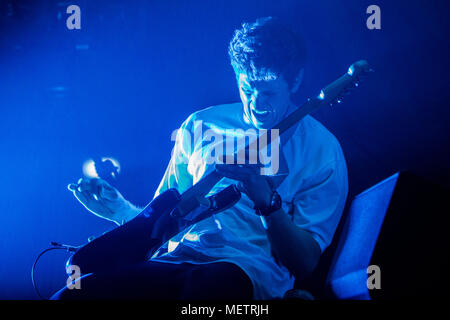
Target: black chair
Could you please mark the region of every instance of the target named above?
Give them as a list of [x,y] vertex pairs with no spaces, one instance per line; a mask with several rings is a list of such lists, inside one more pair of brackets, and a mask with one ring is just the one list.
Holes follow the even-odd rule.
[[[449,190],[407,172],[395,174],[356,196],[347,207],[332,244],[324,253],[316,271],[309,279],[296,282],[295,289],[287,292],[285,298],[311,299],[313,295],[316,299],[391,299],[417,297],[442,297],[450,283],[448,274],[450,243],[446,235],[449,224],[450,207],[447,200],[450,196]],[[379,267],[381,288],[368,290],[368,268],[371,264]],[[311,292],[312,296],[305,295],[305,288],[307,293]]]

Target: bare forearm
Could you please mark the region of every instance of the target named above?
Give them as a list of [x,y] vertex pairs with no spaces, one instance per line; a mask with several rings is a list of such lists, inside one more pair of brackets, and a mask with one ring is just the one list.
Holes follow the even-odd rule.
[[270,242],[275,253],[284,265],[298,278],[303,278],[311,274],[318,262],[321,252],[319,246],[310,233],[295,225],[288,215],[281,209],[264,218],[267,226],[267,230]]

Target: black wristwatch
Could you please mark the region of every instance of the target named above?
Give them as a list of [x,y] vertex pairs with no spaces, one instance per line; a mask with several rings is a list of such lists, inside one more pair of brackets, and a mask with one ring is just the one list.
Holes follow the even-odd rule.
[[272,196],[270,205],[265,207],[254,207],[256,214],[262,216],[268,216],[274,212],[279,210],[282,206],[282,200],[279,194],[274,190]]

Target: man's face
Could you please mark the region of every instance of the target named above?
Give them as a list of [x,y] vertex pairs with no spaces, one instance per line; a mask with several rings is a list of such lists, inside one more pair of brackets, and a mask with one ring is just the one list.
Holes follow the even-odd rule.
[[270,129],[285,117],[288,110],[292,103],[290,99],[291,95],[288,84],[282,77],[272,80],[266,80],[250,81],[245,73],[240,73],[238,77],[238,83],[240,95],[243,105],[245,114],[256,128],[261,129]]

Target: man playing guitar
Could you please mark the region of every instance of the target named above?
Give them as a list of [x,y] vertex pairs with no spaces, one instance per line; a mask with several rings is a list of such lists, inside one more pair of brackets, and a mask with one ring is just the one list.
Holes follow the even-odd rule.
[[[193,141],[194,132],[200,128],[223,132],[229,129],[269,129],[296,109],[291,96],[299,90],[302,81],[305,61],[304,43],[293,31],[271,17],[259,19],[253,23],[245,23],[235,33],[229,45],[229,54],[236,76],[241,102],[215,106],[193,113],[182,125],[178,132],[173,155],[154,197],[173,187],[181,193],[194,185],[207,173],[215,168],[225,177],[211,189],[211,194],[233,183],[238,183],[243,193],[241,200],[234,206],[194,224],[165,243],[146,263],[86,275],[81,280],[81,290],[62,290],[53,297],[58,299],[103,298],[195,299],[216,298],[270,299],[283,297],[284,293],[293,287],[294,280],[307,277],[313,272],[323,251],[330,243],[342,214],[348,191],[347,170],[344,155],[337,139],[324,127],[310,116],[306,116],[281,137],[279,171],[285,173],[281,182],[275,184],[266,176],[245,165],[216,165],[207,163],[205,156],[211,148],[213,141]],[[117,190],[102,179],[80,179],[79,183],[70,187],[77,199],[94,214],[121,225],[137,216],[142,210],[127,201]]]

